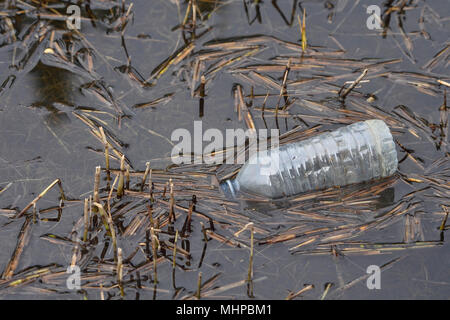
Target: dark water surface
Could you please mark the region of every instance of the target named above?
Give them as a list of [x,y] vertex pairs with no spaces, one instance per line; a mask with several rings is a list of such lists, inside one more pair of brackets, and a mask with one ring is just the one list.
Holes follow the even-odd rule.
[[[386,225],[344,240],[374,244],[371,251],[338,254],[324,253],[314,244],[290,250],[302,241],[255,245],[253,299],[281,299],[311,283],[314,287],[299,298],[320,299],[330,283],[325,299],[425,299],[450,298],[450,259],[447,226],[439,230],[449,203],[449,182],[448,139],[444,98],[447,87],[435,79],[450,83],[449,52],[450,3],[446,1],[408,1],[402,12],[395,9],[402,1],[212,1],[197,1],[205,21],[198,23],[194,50],[178,64],[171,65],[151,86],[143,86],[126,72],[126,66],[132,66],[137,76],[147,80],[158,65],[186,44],[179,27],[188,6],[184,1],[135,0],[130,12],[132,17],[123,32],[110,29],[119,19],[110,18],[111,24],[99,21],[110,16],[109,7],[119,10],[121,3],[91,0],[91,7],[99,22],[91,22],[84,6],[80,35],[69,36],[62,23],[47,20],[57,42],[65,52],[91,50],[93,72],[49,63],[44,51],[49,45],[50,32],[40,34],[46,37],[34,45],[26,45],[25,34],[37,23],[31,14],[13,19],[16,41],[11,40],[6,32],[8,24],[2,15],[2,34],[0,52],[1,88],[0,107],[0,190],[9,186],[0,196],[0,269],[3,273],[13,253],[24,218],[12,219],[16,212],[21,210],[55,179],[60,178],[67,198],[84,199],[92,193],[95,166],[104,165],[103,146],[77,114],[85,115],[103,127],[123,145],[117,147],[126,155],[132,171],[143,171],[148,160],[156,170],[171,164],[172,132],[179,128],[193,129],[193,121],[203,120],[203,129],[247,128],[234,109],[233,87],[239,83],[247,96],[253,88],[256,97],[251,110],[257,128],[275,128],[277,124],[272,111],[263,122],[259,109],[267,92],[275,95],[268,100],[267,109],[275,108],[279,91],[262,81],[251,83],[238,75],[237,67],[268,64],[287,57],[300,58],[302,49],[292,50],[274,40],[263,40],[261,49],[211,74],[203,68],[207,80],[203,116],[199,117],[199,97],[191,94],[199,84],[191,85],[194,56],[202,50],[212,50],[206,46],[209,41],[237,37],[268,36],[299,45],[301,38],[297,17],[305,8],[308,50],[319,52],[341,52],[336,57],[347,60],[339,66],[330,60],[330,66],[293,70],[289,73],[287,91],[296,100],[288,110],[289,120],[279,119],[281,134],[297,126],[308,127],[323,123],[325,128],[336,128],[346,122],[332,121],[336,115],[312,110],[313,103],[336,109],[351,107],[351,100],[379,108],[390,115],[401,105],[414,114],[415,121],[404,115],[405,129],[394,131],[394,137],[412,155],[400,162],[398,179],[367,212],[350,211],[348,215],[365,222],[401,203],[408,209]],[[171,262],[158,266],[158,290],[155,295],[152,281],[146,279],[138,289],[134,279],[125,278],[125,299],[163,299],[180,298],[196,292],[198,271],[202,272],[204,281],[220,273],[213,287],[222,287],[247,279],[249,248],[234,248],[216,240],[209,241],[202,260],[204,243],[199,223],[193,216],[193,232],[190,238],[190,263],[184,265],[187,271],[177,270],[177,291],[173,287]],[[63,271],[71,263],[73,246],[45,240],[42,236],[48,233],[70,238],[72,230],[84,213],[81,202],[70,201],[65,203],[60,222],[41,221],[31,229],[31,237],[20,258],[15,274],[54,264]],[[99,282],[78,292],[67,289],[63,274],[59,282],[35,282],[15,287],[0,281],[0,298],[5,299],[100,298]],[[252,207],[242,211],[257,221],[263,215],[273,235],[305,222],[288,215],[290,207],[262,210]],[[376,3],[386,15],[386,2],[393,7],[387,36],[383,37],[382,30],[368,30],[366,7]],[[368,64],[393,60],[379,68],[369,69],[367,80],[352,92],[343,106],[336,97],[343,82],[355,80]],[[98,96],[87,85],[100,78],[117,106],[126,116],[118,124],[116,107]],[[381,276],[381,290],[369,290],[366,285],[366,268],[371,265],[383,266]],[[232,287],[212,297],[249,299],[248,288],[245,284]],[[58,193],[55,187],[36,204],[39,210],[59,206]],[[125,257],[129,256],[142,238],[119,238]],[[290,82],[324,75],[337,76],[326,82],[290,86]],[[146,109],[132,106],[153,101],[166,95],[171,97]],[[276,83],[281,84],[284,70],[268,73]],[[120,299],[119,289],[114,288],[105,293],[105,298]],[[24,55],[24,51],[31,54],[19,70],[13,67]],[[5,13],[13,8],[12,1],[0,1]],[[333,208],[315,212],[333,218]],[[237,238],[248,244],[249,235],[246,230]],[[114,276],[104,281],[104,287],[114,286]],[[408,154],[400,146],[398,152],[400,161]],[[90,253],[95,257],[100,257],[101,245]],[[111,160],[111,167],[119,168],[118,160]],[[341,249],[338,237],[334,249]],[[52,211],[44,216],[50,217],[58,213]],[[262,240],[267,234],[254,236]],[[285,211],[287,215],[281,218],[278,214]],[[376,100],[365,100],[373,94]],[[125,1],[127,9],[132,1]]]

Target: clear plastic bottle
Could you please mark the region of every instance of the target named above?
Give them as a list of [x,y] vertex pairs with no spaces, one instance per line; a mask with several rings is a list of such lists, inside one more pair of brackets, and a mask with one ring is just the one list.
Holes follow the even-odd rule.
[[[397,154],[392,136],[388,127],[382,120],[369,120],[361,122],[354,123],[331,132],[327,132],[299,142],[287,144],[278,148],[254,154],[241,169],[236,178],[222,182],[221,186],[225,193],[234,197],[241,191],[274,199],[297,194],[313,190],[325,189],[333,186],[342,186],[387,177],[395,173],[398,165]],[[269,162],[273,164],[275,158],[277,162],[277,169],[272,171],[264,170]]]

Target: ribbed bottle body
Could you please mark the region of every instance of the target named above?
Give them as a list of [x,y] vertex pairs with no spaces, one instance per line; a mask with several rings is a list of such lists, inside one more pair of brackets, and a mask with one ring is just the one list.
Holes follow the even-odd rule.
[[385,123],[380,120],[370,120],[359,122],[343,127],[331,132],[327,132],[299,142],[284,145],[277,149],[269,150],[269,157],[273,159],[278,158],[278,168],[272,172],[257,175],[259,163],[244,165],[237,177],[234,185],[238,186],[240,190],[273,198],[277,198],[335,186],[340,186],[372,180],[392,175],[397,169],[397,155],[391,133]]

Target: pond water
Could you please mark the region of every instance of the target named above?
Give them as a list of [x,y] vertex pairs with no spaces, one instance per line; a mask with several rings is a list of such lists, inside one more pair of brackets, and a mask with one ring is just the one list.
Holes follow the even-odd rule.
[[[149,0],[121,1],[93,1],[81,7],[81,29],[71,32],[57,15],[65,14],[68,1],[52,1],[40,8],[35,1],[1,1],[0,92],[0,266],[0,298],[5,299],[79,299],[122,298],[116,284],[112,246],[103,247],[110,237],[99,233],[81,252],[81,290],[68,289],[65,270],[71,263],[76,240],[71,242],[74,228],[80,234],[84,199],[93,193],[95,166],[105,166],[103,145],[95,134],[102,125],[112,146],[125,156],[131,172],[143,172],[149,160],[155,173],[161,172],[159,191],[165,186],[164,169],[171,164],[172,132],[180,127],[193,131],[194,121],[202,121],[203,130],[248,128],[235,109],[236,86],[240,87],[256,128],[279,128],[282,135],[294,129],[307,130],[319,125],[318,132],[373,117],[387,119],[398,145],[399,171],[387,187],[376,183],[361,185],[309,200],[295,199],[286,203],[246,202],[231,205],[244,219],[222,215],[223,203],[203,205],[201,193],[196,194],[196,180],[176,201],[188,209],[190,196],[197,194],[197,211],[218,220],[206,247],[198,215],[192,215],[192,232],[181,246],[191,254],[188,260],[181,251],[175,286],[170,254],[158,253],[165,262],[158,266],[158,284],[155,291],[153,271],[145,269],[138,275],[132,270],[152,261],[145,249],[145,231],[126,237],[123,232],[135,215],[145,209],[144,201],[127,198],[114,202],[113,210],[118,216],[129,209],[129,214],[114,221],[123,225],[117,243],[124,251],[125,264],[124,290],[126,299],[179,299],[196,293],[198,272],[204,281],[211,279],[211,286],[205,285],[206,298],[281,299],[306,287],[297,299],[430,299],[450,297],[450,260],[446,214],[449,204],[449,178],[447,109],[445,97],[450,81],[449,42],[450,7],[448,1],[380,1],[376,0],[282,1],[198,0],[195,25],[191,12],[183,28],[188,1]],[[12,279],[29,279],[22,284],[12,283],[5,274],[20,241],[19,233],[27,218],[17,214],[56,179],[60,179],[66,197],[60,221],[40,221],[32,226]],[[36,203],[42,219],[56,216],[59,203],[57,186]],[[237,233],[247,222],[255,222],[255,237],[252,294],[246,281],[249,267],[249,230]],[[374,31],[367,27],[367,6],[378,5],[386,28]],[[366,67],[369,73],[344,101],[338,98],[340,89],[347,81],[354,81]],[[381,289],[367,289],[368,266],[381,266]],[[289,103],[282,99],[279,116],[275,111],[288,59],[292,61],[285,88]],[[306,10],[306,51],[302,53],[302,38],[298,20]],[[200,74],[206,77],[206,97],[199,98]],[[215,233],[242,244],[237,248],[213,237]],[[118,155],[111,151],[111,168],[119,169]],[[187,212],[174,208],[182,217],[174,226],[180,230]],[[194,175],[214,167],[184,168]],[[161,237],[173,241],[173,232],[163,229]],[[375,187],[376,201],[368,194],[356,194]],[[208,193],[226,202],[217,187]],[[286,241],[273,241],[278,235],[296,235]],[[34,271],[49,267],[41,276],[28,278]],[[181,190],[186,180],[177,176],[176,184]],[[261,111],[267,93],[266,111]]]

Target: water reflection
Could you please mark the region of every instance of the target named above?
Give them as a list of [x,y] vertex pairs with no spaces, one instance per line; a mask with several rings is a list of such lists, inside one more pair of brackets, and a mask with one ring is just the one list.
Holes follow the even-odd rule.
[[48,125],[52,127],[59,127],[72,122],[64,109],[73,108],[72,80],[72,75],[67,71],[58,68],[47,66],[39,62],[31,73],[33,81],[33,89],[35,102],[31,103],[33,107],[48,109],[49,113],[44,117]]
[[[395,187],[390,187],[380,190],[377,194],[372,196],[368,199],[364,189],[377,185],[373,183],[362,183],[339,188],[336,190],[330,198],[329,192],[324,192],[324,197],[318,196],[310,200],[306,199],[302,202],[308,207],[315,206],[320,206],[324,200],[341,202],[341,206],[352,208],[357,212],[359,207],[362,210],[371,210],[375,212],[380,209],[388,207],[395,203]],[[243,213],[254,218],[266,218],[278,214],[282,211],[298,207],[299,202],[298,198],[309,193],[294,196],[289,198],[285,198],[272,200],[268,199],[257,199],[250,195],[242,194],[237,194],[234,200],[238,200]],[[348,198],[346,197],[360,190],[364,192],[362,196],[356,195],[353,197]],[[363,206],[354,205],[359,200],[368,202]],[[225,189],[225,196],[230,199],[230,194],[227,194]]]

